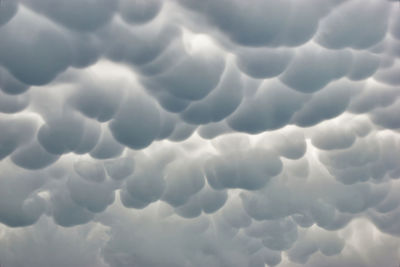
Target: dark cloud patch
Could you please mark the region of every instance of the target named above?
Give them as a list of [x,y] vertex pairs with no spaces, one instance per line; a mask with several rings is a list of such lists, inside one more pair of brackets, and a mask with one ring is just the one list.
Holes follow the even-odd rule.
[[16,113],[21,111],[26,108],[29,104],[29,95],[27,94],[13,96],[15,95],[8,95],[2,92],[0,92],[0,112],[7,113]]
[[[180,50],[179,41],[174,42],[175,38],[180,35],[179,29],[175,26],[169,23],[155,22],[154,24],[144,25],[138,28],[114,19],[109,25],[98,31],[97,36],[103,41],[102,45],[105,55],[112,60],[118,62],[122,62],[130,64],[141,69],[143,73],[152,74],[158,73],[166,68],[176,63],[177,57],[182,57],[182,51]],[[174,58],[168,58],[171,54]],[[174,50],[178,49],[178,53]],[[133,43],[136,45],[131,45]]]
[[[290,5],[289,1],[282,1],[278,3],[273,1],[258,2],[253,5],[247,5],[239,1],[230,2],[222,0],[220,1],[206,1],[201,3],[194,1],[180,1],[184,4],[204,14],[210,21],[223,31],[234,41],[244,45],[258,46],[267,44],[273,41],[284,27],[289,15],[289,11]],[[253,16],[247,16],[250,12]]]
[[311,141],[314,146],[320,149],[328,150],[337,149],[345,149],[350,147],[354,143],[356,139],[356,135],[350,130],[343,127],[339,127],[336,125],[329,125],[329,124],[324,127],[316,131],[313,134]]
[[36,140],[30,143],[17,149],[13,152],[11,156],[11,160],[17,165],[23,168],[34,170],[37,169],[41,169],[50,165],[58,160],[59,155],[51,154],[44,149]]
[[255,96],[245,99],[235,112],[228,119],[228,124],[233,130],[251,133],[258,133],[267,130],[279,129],[288,123],[295,112],[301,108],[303,104],[307,99],[307,95],[302,94],[292,90],[276,80],[270,82],[266,81],[258,90]]
[[134,160],[130,157],[122,157],[120,158],[114,159],[107,161],[104,163],[104,167],[108,175],[112,178],[118,180],[124,179],[130,175],[134,172]]
[[74,202],[71,197],[68,190],[59,188],[58,190],[54,190],[54,194],[51,195],[51,214],[55,222],[59,225],[66,227],[71,227],[73,226],[87,223],[93,219],[94,214],[87,209]]
[[273,152],[255,149],[244,153],[237,152],[235,153],[229,153],[221,157],[216,156],[216,157],[209,159],[206,165],[206,175],[208,182],[214,189],[235,188],[241,188],[249,190],[255,190],[264,186],[270,178],[280,173],[282,166],[280,159]]
[[[351,47],[357,49],[364,49],[372,46],[376,44],[384,38],[387,30],[388,24],[387,18],[389,10],[389,6],[386,2],[362,1],[350,1],[340,6],[325,18],[321,22],[319,30],[317,33],[317,41],[325,47],[333,49],[338,49],[346,47]],[[370,20],[374,20],[376,22],[372,25],[369,24]],[[367,29],[365,26],[366,24],[370,25]]]
[[297,125],[304,127],[315,125],[325,120],[334,118],[345,112],[350,102],[352,96],[357,93],[357,91],[363,84],[354,83],[343,80],[337,82],[329,85],[312,95],[311,99],[303,105],[303,108],[296,112],[292,118],[292,121]]
[[[101,132],[100,138],[97,144],[96,143],[92,150],[90,150],[90,154],[93,158],[100,159],[106,159],[113,158],[117,157],[121,155],[124,149],[124,146],[122,145],[113,138],[112,134],[108,128],[103,128]],[[95,136],[98,138],[98,135]]]
[[293,53],[288,49],[282,49],[278,48],[272,49],[260,49],[243,49],[243,51],[238,51],[237,63],[240,69],[245,73],[250,76],[254,78],[269,78],[277,76],[283,72],[286,68],[293,57]]
[[128,178],[126,182],[126,187],[122,189],[121,194],[121,199],[123,204],[127,207],[131,207],[139,209],[145,208],[149,204],[158,200],[161,198],[165,189],[165,182],[162,175],[157,169],[153,171],[143,172],[137,171],[134,176]]
[[3,159],[9,155],[15,150],[21,146],[28,143],[33,137],[36,131],[37,125],[33,119],[27,118],[22,117],[14,120],[4,119],[0,120],[0,128],[2,129],[2,133],[0,137],[0,159]]
[[400,65],[399,63],[395,63],[395,64],[392,68],[380,70],[374,76],[377,80],[390,85],[397,86],[400,84],[400,79],[399,79],[397,74],[400,70]]
[[122,189],[120,194],[121,200],[124,206],[138,209],[142,209],[152,203],[161,199],[166,187],[166,182],[164,178],[166,164],[170,163],[175,158],[175,151],[166,151],[167,155],[162,153],[153,159],[144,154],[139,154],[135,159],[136,164],[139,168],[134,171],[134,173],[127,177],[123,188]]
[[105,181],[106,177],[105,171],[103,166],[101,163],[89,161],[90,160],[81,160],[74,163],[74,170],[80,177],[89,182],[94,182],[101,183]]
[[169,70],[153,78],[152,82],[156,83],[152,86],[160,90],[165,90],[173,96],[179,99],[192,101],[195,100],[199,100],[207,96],[217,85],[221,77],[225,64],[222,58],[218,54],[208,55],[201,53],[191,55],[186,55],[185,57]]
[[363,89],[362,93],[355,96],[352,100],[349,106],[349,111],[356,113],[366,113],[375,109],[389,106],[394,103],[397,98],[397,91],[395,87],[387,86],[382,84],[376,83],[372,83],[366,85]]
[[338,51],[334,51],[317,47],[306,47],[300,50],[286,71],[280,77],[281,81],[292,88],[300,92],[309,93],[313,93],[320,90],[332,81],[340,78],[346,75],[348,72],[352,62],[352,54],[348,51],[344,50]]
[[304,134],[299,131],[291,130],[291,131],[280,133],[282,134],[272,134],[266,136],[257,143],[261,146],[272,147],[278,154],[286,158],[294,160],[301,158],[305,154],[307,147]]
[[151,144],[154,139],[156,139],[160,131],[160,127],[161,121],[160,116],[160,112],[156,103],[144,96],[135,96],[126,98],[114,119],[110,122],[109,126],[112,134],[115,139],[122,144],[135,149],[141,149]]
[[375,73],[379,67],[380,61],[379,56],[366,52],[353,52],[353,58],[352,65],[347,76],[352,80],[361,80],[365,79],[369,77]]
[[3,0],[1,4],[0,15],[0,26],[5,24],[9,22],[8,21],[12,19],[15,14],[17,13],[18,7],[18,1],[6,0],[8,1]]
[[[21,8],[15,18],[4,26],[0,28],[0,34],[5,37],[0,40],[1,49],[0,50],[0,63],[13,75],[19,80],[24,83],[34,85],[42,85],[47,83],[54,79],[60,72],[65,70],[69,65],[71,61],[71,51],[65,34],[47,20],[40,17],[25,8]],[[21,31],[25,31],[25,34],[14,34]]]
[[383,127],[391,129],[396,129],[400,128],[400,121],[398,117],[396,115],[400,108],[400,106],[397,102],[392,105],[388,107],[378,109],[372,112],[372,120],[377,124]]
[[71,46],[71,65],[76,68],[82,68],[87,67],[97,62],[101,56],[102,51],[102,47],[101,45],[102,41],[98,39],[95,35],[89,34],[79,33],[75,33],[70,36],[69,42]]
[[38,0],[32,1],[24,1],[25,4],[40,14],[42,14],[63,26],[78,31],[93,31],[106,24],[112,17],[117,7],[117,2],[113,2],[105,0],[87,1],[89,0],[79,1],[74,0],[66,2],[60,1]]
[[148,1],[140,0],[131,1],[127,0],[122,0],[119,4],[119,11],[123,19],[129,23],[137,24],[146,23],[155,18],[162,8],[163,2],[159,0],[152,0]]
[[[107,206],[113,203],[115,198],[115,194],[113,190],[113,186],[107,181],[98,182],[94,181],[93,176],[89,178],[92,178],[92,181],[88,180],[88,174],[84,173],[86,177],[82,177],[82,171],[78,174],[80,174],[82,178],[72,175],[68,178],[67,185],[72,200],[81,207],[86,209],[91,212],[96,213],[101,212],[105,210]],[[99,179],[98,176],[94,178]]]
[[83,81],[78,87],[74,93],[71,97],[70,102],[74,107],[87,117],[95,119],[101,122],[105,122],[112,119],[119,108],[121,103],[124,96],[124,92],[121,85],[117,83],[90,81],[87,82]]
[[0,186],[1,198],[0,211],[0,222],[12,227],[21,227],[34,224],[42,214],[44,212],[45,204],[44,200],[33,193],[44,184],[46,180],[40,172],[18,170],[11,173],[11,166],[6,166],[2,163],[2,169],[9,172],[1,172]]
[[240,74],[235,68],[228,66],[227,67],[217,87],[206,97],[199,101],[192,102],[181,114],[182,117],[186,122],[194,124],[203,124],[220,121],[230,115],[240,104],[242,96],[243,85]]
[[184,166],[182,162],[177,161],[169,165],[165,171],[165,175],[166,187],[162,199],[171,205],[176,207],[185,204],[189,200],[191,196],[200,191],[204,186],[205,182],[204,175],[200,167],[193,164],[185,164]]
[[0,68],[0,78],[1,76],[0,83],[0,89],[4,92],[8,94],[12,94],[12,95],[24,93],[25,91],[29,89],[29,86],[19,81],[13,76],[5,69],[1,67]]
[[81,143],[83,141],[90,142],[89,146],[93,147],[96,144],[91,144],[92,140],[85,139],[85,132],[90,134],[91,128],[96,127],[95,129],[98,130],[100,129],[94,125],[89,121],[85,121],[82,117],[77,114],[62,114],[61,116],[57,116],[53,118],[50,118],[48,122],[41,127],[38,132],[38,140],[43,147],[50,153],[59,155],[60,154],[67,153],[73,151],[80,146],[82,147],[86,145]]
[[206,125],[199,127],[199,128],[198,132],[201,137],[207,139],[212,139],[222,134],[232,132],[232,130],[225,122],[221,122],[219,123],[210,123]]

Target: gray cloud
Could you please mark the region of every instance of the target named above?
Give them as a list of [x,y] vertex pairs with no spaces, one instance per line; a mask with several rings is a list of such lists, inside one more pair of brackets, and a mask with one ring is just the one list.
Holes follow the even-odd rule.
[[400,211],[399,184],[400,171],[399,106],[400,10],[396,1],[326,0],[241,1],[237,0],[192,1],[128,0],[109,1],[1,0],[0,8],[0,266],[56,266],[145,267],[166,266],[177,267],[352,266],[397,266],[399,262]]

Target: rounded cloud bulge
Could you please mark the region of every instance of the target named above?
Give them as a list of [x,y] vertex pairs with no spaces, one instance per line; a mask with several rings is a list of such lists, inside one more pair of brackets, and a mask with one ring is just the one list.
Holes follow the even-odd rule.
[[400,7],[395,0],[169,0],[0,0],[0,266],[176,267],[355,266],[363,267],[396,266],[400,263],[400,196],[400,118]]

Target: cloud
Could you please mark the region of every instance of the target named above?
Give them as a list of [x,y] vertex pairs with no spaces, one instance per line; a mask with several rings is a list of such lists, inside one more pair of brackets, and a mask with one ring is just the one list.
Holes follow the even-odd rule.
[[[363,49],[368,48],[376,44],[384,38],[386,34],[388,25],[387,15],[389,11],[389,5],[387,2],[361,1],[350,1],[340,6],[320,22],[320,31],[316,33],[318,43],[328,48],[337,49],[348,47],[359,49]],[[371,18],[376,18],[376,23],[371,25],[373,28],[366,29],[364,26]]]
[[[68,44],[67,37],[63,31],[46,19],[23,7],[21,7],[15,17],[5,25],[1,27],[0,32],[3,37],[0,42],[2,47],[0,54],[0,63],[19,80],[24,83],[32,85],[42,85],[49,82],[68,67],[71,61],[71,57],[70,48]],[[26,34],[14,34],[25,30]]]
[[331,82],[344,76],[348,73],[348,69],[352,62],[352,54],[348,51],[345,50],[335,51],[330,50],[319,47],[315,47],[311,46],[306,46],[302,49],[300,48],[292,64],[290,64],[287,70],[282,74],[281,79],[283,83],[300,92],[307,93],[313,93],[320,90]]
[[130,23],[146,23],[155,18],[162,8],[163,3],[159,0],[149,0],[151,1],[138,0],[132,1],[124,0],[119,3],[119,11],[121,15],[124,20]]
[[18,8],[18,2],[16,1],[4,1],[2,4],[1,14],[0,25],[6,24],[17,12]]
[[110,20],[116,8],[116,3],[100,0],[95,2],[89,1],[70,1],[65,3],[61,1],[57,2],[45,0],[36,0],[34,1],[25,1],[27,5],[35,11],[47,17],[53,21],[65,27],[78,31],[93,31],[105,24]]
[[242,51],[238,51],[237,63],[240,69],[245,73],[250,76],[254,78],[268,78],[275,77],[282,73],[286,68],[290,62],[293,56],[293,52],[289,49],[280,49],[276,48],[272,49],[265,48],[263,49],[243,49]]
[[122,144],[135,149],[140,149],[150,145],[153,140],[158,136],[160,129],[160,115],[157,107],[154,102],[144,97],[136,96],[131,98],[127,98],[113,120],[109,123],[110,131],[115,139]]
[[163,1],[157,0],[72,0],[1,0],[0,8],[0,266],[22,266],[181,267],[348,266],[397,266],[399,262],[400,211],[399,184],[400,137],[399,62],[400,52],[399,9],[396,1],[348,0],[248,0]]
[[242,132],[255,133],[259,133],[268,130],[272,130],[280,128],[287,125],[294,113],[302,107],[303,103],[307,100],[308,96],[292,90],[284,85],[280,82],[275,80],[270,81],[266,80],[257,90],[254,96],[248,97],[228,119],[227,121],[230,127],[234,130]]

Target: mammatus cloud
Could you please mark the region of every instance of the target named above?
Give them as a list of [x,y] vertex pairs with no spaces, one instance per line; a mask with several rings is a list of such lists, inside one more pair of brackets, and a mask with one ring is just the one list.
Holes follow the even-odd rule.
[[1,0],[0,6],[0,265],[7,267],[27,266],[174,267],[353,266],[357,267],[396,266],[400,263],[400,116],[400,7],[396,1],[382,0],[172,0],[168,1],[154,0]]

